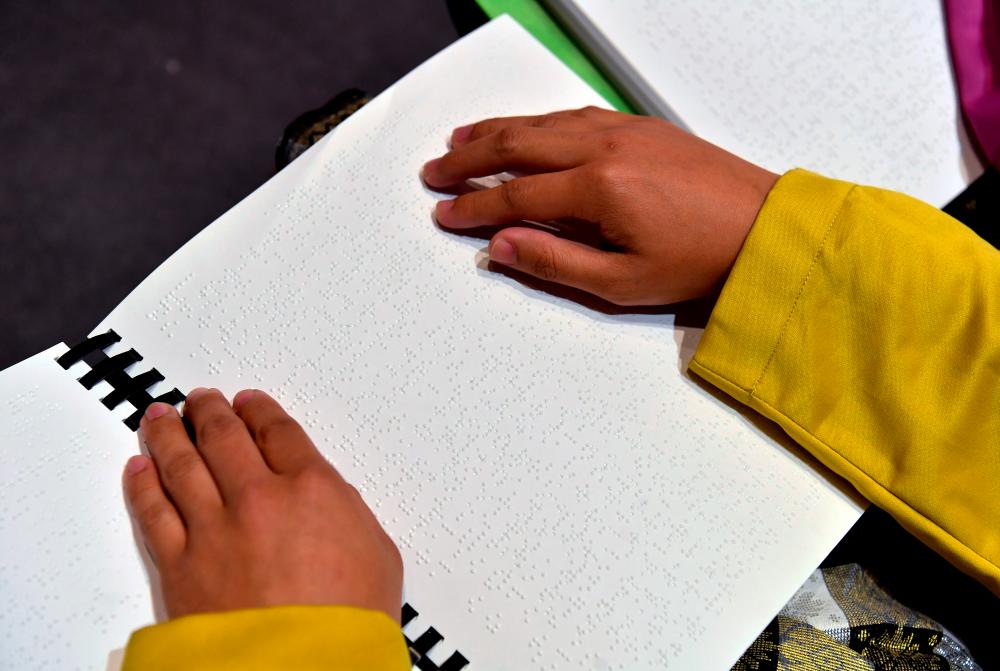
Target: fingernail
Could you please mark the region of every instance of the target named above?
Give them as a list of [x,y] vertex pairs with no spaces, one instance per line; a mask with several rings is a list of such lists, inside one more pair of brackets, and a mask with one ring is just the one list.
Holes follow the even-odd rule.
[[489,250],[490,259],[499,263],[506,265],[512,265],[516,263],[517,255],[515,247],[508,241],[502,239],[494,241]]
[[239,391],[233,399],[232,406],[236,410],[255,395],[257,390],[251,389]]
[[469,125],[462,126],[453,130],[451,138],[452,145],[466,142],[471,135],[474,125],[473,123]]
[[166,414],[174,408],[166,403],[156,402],[150,404],[146,409],[144,413],[146,420],[153,420]]
[[454,205],[454,199],[448,199],[446,200],[442,200],[437,203],[435,207],[435,217],[440,224],[445,224],[444,219],[449,216]]
[[134,475],[144,470],[149,465],[149,459],[142,455],[135,455],[128,460],[126,464],[126,473],[129,475]]

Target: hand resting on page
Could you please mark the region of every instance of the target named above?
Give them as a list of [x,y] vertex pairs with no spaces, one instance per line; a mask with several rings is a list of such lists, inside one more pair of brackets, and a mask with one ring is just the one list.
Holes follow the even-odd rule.
[[[537,116],[488,119],[453,131],[451,151],[425,164],[422,175],[428,187],[445,189],[475,178],[513,171],[518,177],[501,185],[439,202],[434,213],[441,227],[453,230],[515,224],[493,234],[489,248],[490,260],[542,279],[574,287],[621,305],[661,305],[705,296],[716,290],[725,279],[766,196],[778,176],[691,135],[664,120],[589,107]],[[597,226],[601,244],[592,246],[542,230],[517,225],[521,221],[550,222]]]
[[172,406],[160,403],[149,406],[139,429],[151,457],[133,456],[125,466],[124,485],[128,506],[154,562],[169,617],[253,607],[310,604],[350,605],[382,611],[399,622],[403,571],[399,552],[359,495],[322,456],[299,425],[267,394],[252,389],[238,393],[231,405],[218,390],[196,389],[189,394],[183,410],[196,438],[191,441],[180,416]]

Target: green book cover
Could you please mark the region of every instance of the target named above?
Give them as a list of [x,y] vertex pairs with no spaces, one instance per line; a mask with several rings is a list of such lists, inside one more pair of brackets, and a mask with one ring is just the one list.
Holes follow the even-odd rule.
[[490,19],[507,13],[514,19],[579,76],[585,81],[613,107],[622,112],[635,113],[632,108],[589,58],[565,32],[544,8],[535,0],[475,0]]

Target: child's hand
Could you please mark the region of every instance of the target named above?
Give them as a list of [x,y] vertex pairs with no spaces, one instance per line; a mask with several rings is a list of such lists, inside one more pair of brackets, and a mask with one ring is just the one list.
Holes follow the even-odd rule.
[[380,610],[399,621],[401,603],[402,565],[399,553],[359,495],[319,453],[299,425],[272,399],[260,391],[241,391],[231,406],[219,391],[199,389],[189,393],[184,411],[194,430],[196,444],[189,439],[179,414],[170,405],[152,404],[139,429],[153,461],[141,455],[131,458],[125,468],[124,487],[130,511],[157,567],[168,616],[276,605],[307,604],[342,604]]
[[531,228],[508,228],[494,235],[490,244],[490,259],[540,278],[575,287],[622,305],[651,305],[675,302],[709,294],[725,279],[762,204],[777,176],[680,130],[666,121],[592,108],[538,116],[491,119],[454,130],[450,152],[424,166],[423,178],[430,187],[450,187],[471,178],[511,171],[526,174],[498,187],[439,202],[435,215],[443,227],[456,229],[530,221],[576,220],[596,224],[607,249],[601,250]]

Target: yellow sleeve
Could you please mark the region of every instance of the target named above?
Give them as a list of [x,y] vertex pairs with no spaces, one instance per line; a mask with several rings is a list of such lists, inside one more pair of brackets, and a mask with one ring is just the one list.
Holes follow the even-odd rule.
[[690,367],[692,371],[781,425],[799,443],[924,542],[1000,596],[1000,253],[958,222],[930,206],[900,194],[823,178],[800,169],[782,176],[768,196],[725,285]]
[[202,614],[181,617],[162,624],[143,628],[133,633],[126,649],[122,671],[230,671],[270,671],[292,669],[299,671],[349,671],[362,670],[407,671],[411,668],[407,649],[399,625],[382,612],[343,606],[286,606]]

